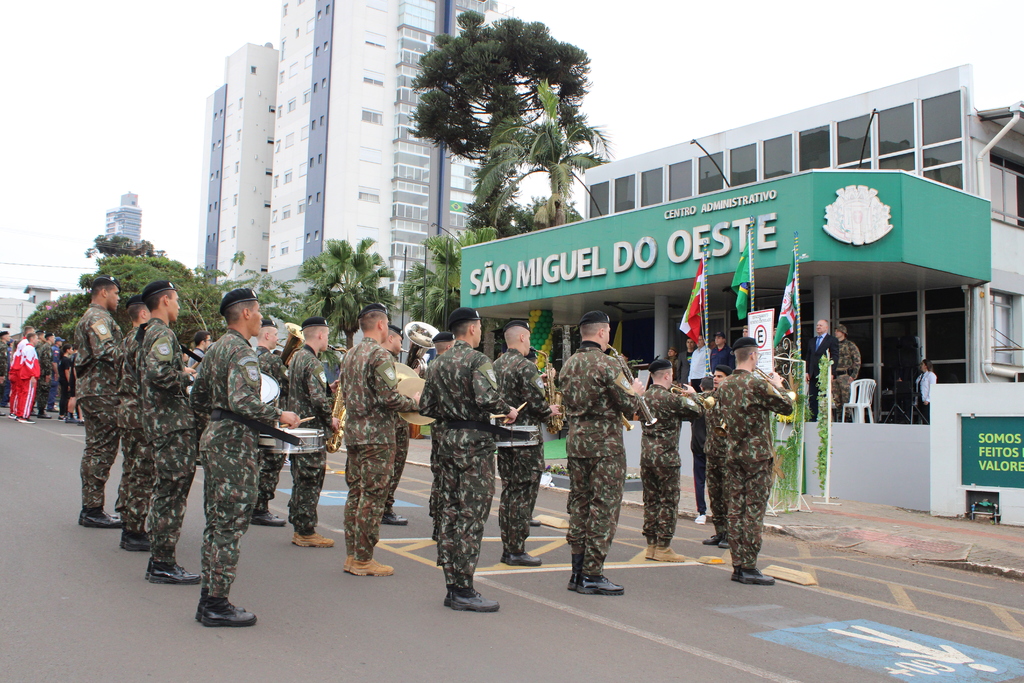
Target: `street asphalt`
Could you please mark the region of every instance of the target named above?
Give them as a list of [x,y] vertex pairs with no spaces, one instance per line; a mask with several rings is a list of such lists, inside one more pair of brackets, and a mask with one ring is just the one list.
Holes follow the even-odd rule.
[[[291,528],[252,527],[243,539],[239,571],[230,600],[258,614],[258,624],[244,629],[208,629],[193,620],[200,587],[153,585],[143,579],[147,555],[118,549],[119,531],[82,528],[76,522],[80,507],[79,466],[85,430],[53,420],[26,425],[0,418],[0,569],[0,681],[286,681],[290,680],[467,681],[802,681],[810,683],[915,679],[933,681],[1008,681],[1024,677],[1024,590],[1019,582],[922,564],[877,558],[767,535],[760,566],[772,564],[810,572],[821,585],[807,587],[781,582],[770,588],[732,583],[727,552],[699,544],[714,530],[681,519],[674,550],[689,557],[724,556],[724,564],[663,564],[643,560],[642,511],[625,507],[605,574],[627,589],[622,597],[585,596],[566,591],[569,556],[562,529],[535,527],[527,549],[543,558],[546,566],[534,571],[501,565],[495,499],[476,580],[476,589],[502,603],[497,614],[456,613],[442,606],[445,584],[437,566],[425,507],[430,484],[427,468],[409,466],[398,494],[408,527],[384,527],[376,558],[396,568],[392,578],[356,577],[343,573],[343,453],[333,455],[321,502],[319,532],[338,541],[334,549],[299,548],[290,544]],[[202,525],[202,473],[199,469],[191,494],[177,559],[187,570],[198,571]],[[536,513],[566,518],[564,492],[542,491]],[[108,489],[107,510],[112,512],[121,461],[116,462]],[[285,515],[288,497],[282,491],[271,504],[276,514]],[[279,488],[291,487],[287,467]]]

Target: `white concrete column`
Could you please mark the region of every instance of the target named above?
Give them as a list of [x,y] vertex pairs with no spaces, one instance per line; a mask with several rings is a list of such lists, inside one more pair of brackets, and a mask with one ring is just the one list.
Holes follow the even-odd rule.
[[813,299],[814,315],[815,325],[818,320],[823,320],[829,321],[831,331],[831,299],[830,276],[826,275],[822,275],[813,277]]
[[654,346],[654,356],[663,359],[667,357],[669,330],[669,312],[668,299],[667,295],[655,295]]

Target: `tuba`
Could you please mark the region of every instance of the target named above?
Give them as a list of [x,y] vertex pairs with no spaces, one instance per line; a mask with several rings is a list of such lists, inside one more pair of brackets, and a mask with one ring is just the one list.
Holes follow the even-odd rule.
[[[542,355],[544,362],[549,369],[546,374],[548,380],[545,384],[546,390],[546,400],[548,404],[561,406],[563,399],[562,392],[559,391],[555,383],[555,377],[554,366],[549,363],[549,356],[546,352],[539,350],[535,350],[539,361]],[[563,429],[565,420],[563,415],[552,415],[549,419],[546,424],[549,433],[556,434]]]
[[404,330],[405,335],[415,347],[410,347],[407,359],[407,365],[415,369],[423,363],[422,358],[426,350],[434,347],[433,338],[438,334],[438,330],[432,326],[422,322],[413,321],[405,325]]
[[[346,409],[340,383],[338,389],[334,395],[334,399],[332,405],[332,417],[339,419],[339,430],[331,435],[326,442],[326,451],[329,453],[334,453],[340,450],[344,441],[345,420]],[[328,345],[329,349],[343,356],[348,350]],[[301,329],[299,333],[301,336]]]
[[282,363],[287,367],[293,354],[305,343],[303,332],[299,325],[292,323],[285,323],[288,335],[281,354]]

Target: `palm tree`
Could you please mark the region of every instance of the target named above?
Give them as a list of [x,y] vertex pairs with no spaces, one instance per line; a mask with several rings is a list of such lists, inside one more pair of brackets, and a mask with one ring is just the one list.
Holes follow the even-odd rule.
[[396,301],[386,285],[382,286],[381,281],[393,278],[395,274],[387,266],[383,257],[372,249],[376,242],[370,238],[363,238],[355,248],[347,240],[328,240],[320,254],[304,262],[300,268],[299,278],[310,284],[304,298],[304,309],[307,315],[323,316],[330,326],[345,333],[347,348],[351,349],[354,342],[354,335],[358,328],[358,313],[369,303],[382,303],[391,308]]
[[446,329],[446,316],[460,306],[461,268],[461,248],[493,240],[498,236],[494,228],[487,227],[461,232],[456,239],[446,234],[427,237],[424,243],[428,253],[428,261],[433,270],[428,269],[423,263],[416,263],[410,267],[402,287],[402,292],[408,314],[412,320],[422,321],[441,329]]
[[[479,170],[476,191],[477,203],[492,197],[493,220],[511,201],[523,179],[535,173],[547,173],[550,183],[550,200],[536,213],[535,224],[539,227],[554,227],[565,223],[565,205],[571,195],[574,180],[583,183],[578,173],[607,162],[608,140],[600,129],[588,125],[584,116],[563,119],[559,114],[559,98],[551,89],[547,81],[542,81],[537,92],[544,108],[544,115],[536,121],[525,122],[520,119],[509,119],[499,124],[494,133],[488,158]],[[493,199],[494,191],[498,191],[497,199]]]

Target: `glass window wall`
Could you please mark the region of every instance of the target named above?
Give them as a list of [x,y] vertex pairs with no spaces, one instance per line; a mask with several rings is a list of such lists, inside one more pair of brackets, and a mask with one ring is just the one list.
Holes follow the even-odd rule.
[[838,142],[837,146],[838,164],[842,165],[859,162],[863,157],[866,163],[861,168],[870,168],[872,154],[870,132],[867,127],[871,115],[866,115],[837,123],[837,134]]
[[800,162],[799,167],[801,171],[830,167],[830,143],[829,126],[822,126],[799,133],[800,141],[799,152]]
[[661,203],[663,200],[663,168],[652,169],[641,174],[641,206],[648,206]]
[[719,170],[724,164],[724,154],[720,152],[714,154],[709,157],[701,157],[699,160],[699,169],[698,190],[700,194],[717,191],[722,189],[724,185],[724,178]]
[[756,144],[752,144],[731,150],[730,155],[730,182],[731,186],[737,186],[756,182],[757,178],[757,159]]
[[636,207],[636,179],[634,175],[630,175],[616,179],[614,185],[614,206],[615,212],[621,212],[631,210]]
[[793,173],[792,140],[791,134],[763,141],[764,171],[763,178],[768,179]]
[[688,160],[680,163],[673,164],[668,167],[669,175],[669,200],[685,199],[692,196],[692,160]]
[[879,154],[884,155],[912,149],[914,145],[914,112],[913,103],[900,106],[878,112]]
[[591,218],[608,215],[609,211],[609,182],[603,182],[590,186],[590,208],[589,215]]
[[940,96],[922,100],[922,144],[928,145],[961,137],[961,114],[960,95],[957,91]]

